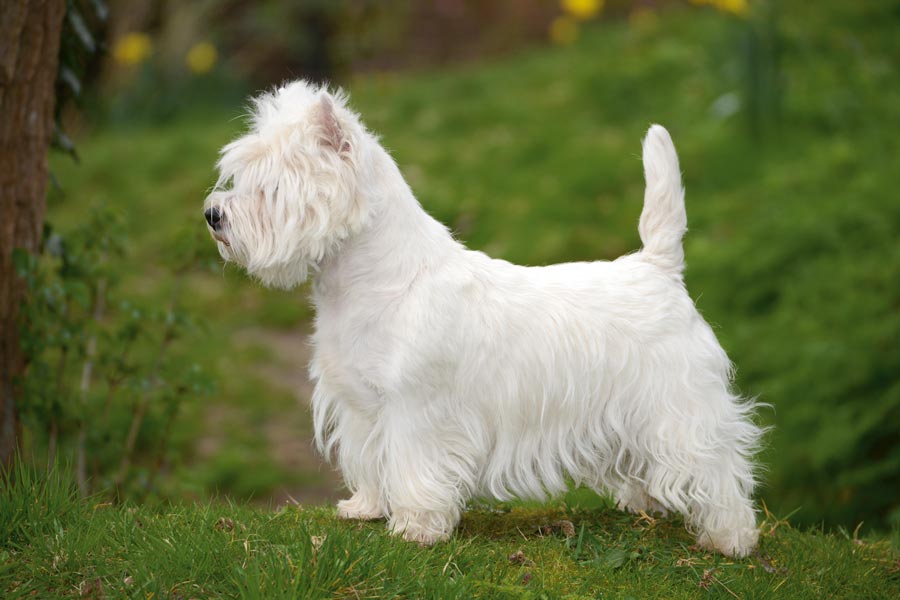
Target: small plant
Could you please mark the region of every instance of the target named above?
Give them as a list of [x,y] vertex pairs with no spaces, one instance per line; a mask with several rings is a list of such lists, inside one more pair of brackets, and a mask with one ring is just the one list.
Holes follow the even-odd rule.
[[47,228],[42,256],[22,252],[15,255],[16,269],[28,286],[22,313],[20,333],[28,364],[22,387],[25,455],[35,458],[43,455],[51,466],[64,457],[73,463],[79,493],[84,496],[109,487],[117,497],[149,494],[168,459],[168,441],[183,401],[209,392],[209,381],[200,365],[179,361],[172,350],[184,333],[197,328],[192,318],[178,309],[180,281],[194,263],[194,254],[177,256],[169,301],[162,307],[143,307],[137,302],[119,297],[117,270],[125,256],[125,243],[117,217],[109,210],[95,209],[80,227],[64,237]]

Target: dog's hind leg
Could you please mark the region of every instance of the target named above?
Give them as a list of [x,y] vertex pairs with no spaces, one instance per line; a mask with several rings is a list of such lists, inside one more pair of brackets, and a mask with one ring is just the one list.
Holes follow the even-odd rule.
[[[648,470],[648,493],[658,499],[662,508],[683,514],[689,529],[697,534],[700,545],[729,556],[743,557],[753,550],[757,541],[756,516],[750,495],[751,488],[745,483],[742,472],[749,474],[750,468],[743,456],[723,450],[717,459],[694,457],[693,465],[682,464],[675,466],[668,458],[665,463],[652,464]],[[684,454],[678,457],[678,452],[683,452],[684,447],[670,453],[668,457],[689,458]]]
[[738,495],[727,499],[728,504],[712,506],[707,505],[698,508],[692,518],[699,528],[698,543],[702,546],[729,556],[746,557],[756,546],[759,534],[756,522],[756,516],[750,500]]
[[667,422],[667,426],[659,426],[659,436],[646,453],[648,461],[645,477],[648,495],[659,500],[664,507],[682,514],[691,530],[697,532],[699,544],[729,556],[744,557],[752,551],[757,541],[756,517],[751,498],[755,480],[750,457],[755,449],[761,430],[749,420],[750,404],[744,404],[724,391],[720,391],[717,398],[706,395],[707,412],[697,413],[680,423]]
[[718,460],[708,462],[700,467],[694,477],[688,519],[698,534],[698,542],[703,546],[730,556],[745,557],[756,547],[759,532],[756,523],[756,515],[750,495],[752,490],[752,466],[745,455],[732,448],[724,451]]

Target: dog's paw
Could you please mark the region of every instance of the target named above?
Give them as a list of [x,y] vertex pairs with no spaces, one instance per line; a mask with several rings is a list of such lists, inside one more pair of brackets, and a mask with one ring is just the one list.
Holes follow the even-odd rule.
[[439,542],[447,541],[449,538],[449,534],[438,534],[436,535],[425,531],[408,528],[402,532],[402,538],[406,541],[416,543],[420,546],[425,547],[429,547]]
[[395,511],[390,520],[389,527],[392,534],[401,536],[404,540],[416,543],[422,546],[431,546],[436,543],[448,540],[454,524],[451,517],[442,513],[434,512],[404,511]]
[[743,558],[749,555],[755,548],[758,542],[759,530],[755,528],[740,527],[732,530],[720,531],[712,533],[706,532],[700,535],[698,542],[701,547],[718,552],[724,555],[736,558]]
[[359,493],[348,499],[337,502],[337,516],[342,519],[370,521],[368,520],[376,520],[385,517],[385,513],[377,503],[362,497]]
[[667,516],[668,512],[664,506],[656,500],[644,492],[642,488],[631,484],[626,484],[616,493],[617,509],[634,514],[646,513]]

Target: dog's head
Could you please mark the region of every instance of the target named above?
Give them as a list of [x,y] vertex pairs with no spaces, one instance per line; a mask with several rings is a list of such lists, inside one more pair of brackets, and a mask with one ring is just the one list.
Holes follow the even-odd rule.
[[203,204],[207,224],[223,258],[240,264],[253,276],[269,286],[289,288],[302,283],[313,269],[347,237],[363,226],[368,210],[357,187],[361,147],[367,135],[356,114],[347,108],[345,97],[304,81],[297,81],[253,99],[250,132],[222,148],[217,185]]

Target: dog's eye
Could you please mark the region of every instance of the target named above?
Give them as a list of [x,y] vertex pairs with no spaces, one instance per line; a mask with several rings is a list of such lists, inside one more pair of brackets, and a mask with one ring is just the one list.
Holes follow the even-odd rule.
[[217,181],[216,188],[217,191],[229,192],[233,190],[234,186],[234,175],[230,175],[225,179],[218,182]]

